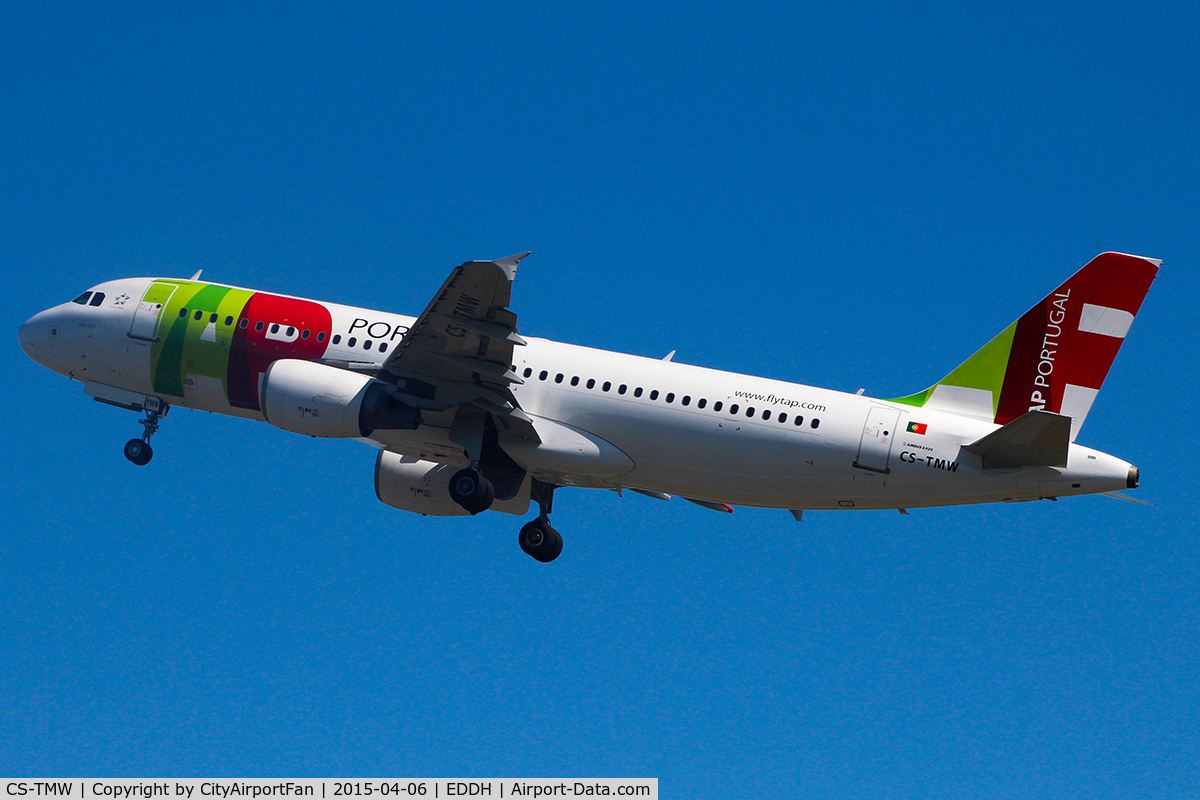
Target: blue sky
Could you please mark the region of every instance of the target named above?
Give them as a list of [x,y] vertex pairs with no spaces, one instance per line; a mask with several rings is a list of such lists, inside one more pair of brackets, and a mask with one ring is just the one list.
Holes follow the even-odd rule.
[[[10,440],[2,455],[8,511],[0,525],[0,773],[16,775],[659,776],[664,797],[1181,797],[1200,781],[1200,559],[1195,472],[1197,246],[1200,241],[1198,9],[1184,4],[927,5],[526,3],[434,5],[293,3],[283,4],[38,4],[9,9],[0,36],[0,232]],[[1166,260],[1079,440],[1140,465],[1147,508],[1100,498],[899,513],[714,513],[688,504],[598,492],[559,492],[553,517],[567,548],[549,568],[520,554],[512,516],[436,520],[403,514],[375,501],[369,447],[300,438],[258,423],[178,409],[166,421],[149,468],[128,465],[119,448],[139,430],[134,415],[89,401],[79,386],[27,360],[14,337],[22,320],[103,280],[134,275],[190,276],[405,313],[419,313],[454,264],[529,250],[513,295],[523,333],[679,361],[890,397],[929,386],[1098,252],[1116,249]]]

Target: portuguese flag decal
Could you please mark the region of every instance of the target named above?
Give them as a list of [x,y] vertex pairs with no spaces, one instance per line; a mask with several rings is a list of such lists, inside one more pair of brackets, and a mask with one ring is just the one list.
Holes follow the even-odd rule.
[[926,433],[928,424],[915,422],[909,422],[907,426],[907,432],[922,435]]

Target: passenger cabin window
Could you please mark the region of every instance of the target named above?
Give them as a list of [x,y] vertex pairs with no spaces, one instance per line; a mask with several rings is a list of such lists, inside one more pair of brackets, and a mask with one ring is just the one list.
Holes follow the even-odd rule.
[[746,411],[746,416],[751,418],[754,417],[755,413],[755,409],[752,407],[748,407]]
[[627,389],[627,385],[623,384],[618,387],[618,394],[623,395],[626,393]]
[[364,343],[364,350],[368,350],[367,351],[371,350],[373,344],[371,340],[366,340]]
[[196,310],[194,313],[194,320],[197,321],[201,320],[203,316],[203,310]]
[[105,294],[101,292],[95,292],[89,304],[87,305],[94,307],[100,306],[105,298]]
[[690,396],[684,396],[681,400],[681,404],[685,406],[690,405],[691,400]]
[[602,387],[602,391],[606,392],[610,391],[612,385],[610,381],[605,381]]
[[232,316],[226,316],[224,324],[227,328],[228,327],[233,325],[234,319]]
[[596,383],[595,379],[588,379],[586,386],[587,389],[593,389]]
[[388,343],[386,342],[382,342],[379,346],[379,352],[385,352],[388,348]]
[[714,403],[713,408],[714,412],[721,412],[723,405],[723,401],[718,401]]
[[89,291],[83,293],[71,302],[81,305],[86,305],[91,297],[93,292]]
[[782,423],[786,423],[788,415],[784,412],[779,414],[778,418],[778,422],[782,424]]
[[666,403],[673,403],[675,398],[674,393],[668,393],[665,398]]
[[214,312],[210,314],[210,323],[216,323],[218,319],[218,314]]
[[731,404],[729,413],[732,415],[736,415],[738,413],[739,407],[737,404]]
[[242,318],[239,323],[239,328],[244,329],[248,327],[249,322],[248,318]]
[[295,332],[295,328],[291,326],[289,326],[286,330],[286,336],[293,336]]
[[341,338],[341,334],[335,334],[332,339],[332,345],[336,345],[340,344]]
[[762,416],[763,420],[769,420],[771,417],[772,412],[769,410],[764,410]]
[[317,333],[317,342],[324,342],[327,334],[323,331]]
[[803,415],[798,415],[795,417],[794,424],[795,426],[799,426],[803,425],[804,419]]
[[650,393],[649,398],[652,400],[657,400],[659,394],[658,390],[652,390]]
[[697,406],[699,409],[703,409],[707,406],[707,401],[704,397],[697,401]]
[[548,371],[544,370],[542,370],[539,374],[539,380],[544,381],[547,379],[548,375]]
[[188,314],[188,310],[185,308],[181,308],[178,316],[181,318],[185,318]]
[[565,376],[561,373],[557,373],[555,379],[555,383],[561,384]]
[[261,320],[256,323],[255,328],[256,331],[259,332],[263,331],[265,325],[264,321]]
[[301,340],[307,340],[310,336],[311,331],[308,329],[304,329],[301,334]]
[[355,347],[357,341],[356,337],[350,337],[347,342],[347,346],[351,348]]
[[574,387],[579,385],[580,379],[578,376],[573,376],[569,384]]
[[274,334],[278,333],[280,325],[276,323],[277,324],[272,324],[270,329],[270,333]]
[[809,425],[813,429],[817,429],[820,423],[820,419],[814,418]]
[[526,378],[530,377],[532,374],[532,369],[530,368],[526,368],[523,372],[523,376]]

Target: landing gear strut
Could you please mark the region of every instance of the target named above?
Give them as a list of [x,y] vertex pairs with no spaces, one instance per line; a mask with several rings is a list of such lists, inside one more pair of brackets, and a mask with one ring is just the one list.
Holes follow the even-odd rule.
[[158,431],[160,419],[164,418],[169,410],[169,405],[160,402],[157,411],[147,404],[146,410],[146,418],[139,421],[144,429],[142,437],[129,440],[124,447],[124,454],[127,459],[136,465],[141,466],[148,464],[153,455],[153,450],[149,442],[152,435]]
[[538,503],[540,512],[538,517],[522,527],[518,539],[520,547],[524,552],[540,562],[547,563],[557,558],[562,553],[563,543],[561,535],[551,526],[548,516],[551,510],[554,486],[534,479],[532,483],[533,499]]

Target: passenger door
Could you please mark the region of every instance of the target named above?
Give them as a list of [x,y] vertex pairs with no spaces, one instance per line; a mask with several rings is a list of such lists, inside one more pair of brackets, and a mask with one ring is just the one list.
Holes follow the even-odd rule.
[[883,473],[890,472],[888,465],[892,443],[895,437],[900,410],[881,406],[873,406],[868,413],[861,437],[858,455],[854,463],[856,467]]

